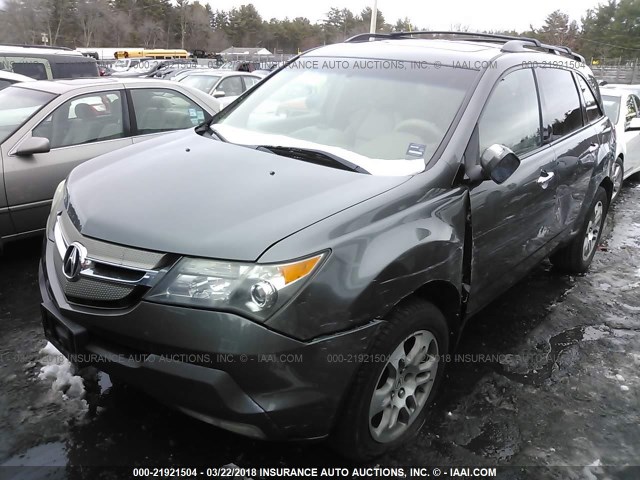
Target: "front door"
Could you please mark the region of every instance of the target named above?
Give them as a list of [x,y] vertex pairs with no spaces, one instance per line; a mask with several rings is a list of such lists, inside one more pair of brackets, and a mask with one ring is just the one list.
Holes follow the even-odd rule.
[[485,181],[471,189],[471,219],[473,240],[471,286],[468,308],[469,314],[477,311],[525,274],[531,266],[547,254],[547,246],[555,234],[554,208],[557,184],[556,173],[557,164],[554,151],[551,147],[542,145],[539,100],[532,70],[526,67],[506,74],[495,86],[478,122],[478,150],[480,154],[491,145],[498,144],[509,147],[521,159],[521,164],[514,174],[504,183],[499,185],[491,181]]
[[[51,201],[56,188],[60,181],[64,180],[74,167],[87,160],[131,144],[132,142],[123,125],[122,100],[123,94],[119,91],[107,91],[103,92],[80,95],[62,104],[29,133],[14,143],[3,145],[4,168],[6,195],[11,216],[17,233],[39,230],[45,227]],[[15,155],[14,151],[25,139],[32,136],[49,138],[51,146],[51,152],[24,156]]]

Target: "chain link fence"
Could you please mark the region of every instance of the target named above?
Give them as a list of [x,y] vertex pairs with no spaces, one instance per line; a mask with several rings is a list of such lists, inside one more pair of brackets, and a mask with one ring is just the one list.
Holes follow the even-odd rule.
[[610,59],[612,60],[599,60],[591,64],[591,68],[594,74],[599,81],[605,81],[609,83],[632,84],[640,83],[640,67],[638,63],[638,59],[632,60]]

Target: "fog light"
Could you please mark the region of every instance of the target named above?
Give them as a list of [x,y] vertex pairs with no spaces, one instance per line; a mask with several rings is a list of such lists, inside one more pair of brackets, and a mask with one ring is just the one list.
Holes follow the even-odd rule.
[[261,309],[269,308],[276,303],[278,294],[276,289],[270,282],[262,280],[251,287],[251,297],[253,302]]

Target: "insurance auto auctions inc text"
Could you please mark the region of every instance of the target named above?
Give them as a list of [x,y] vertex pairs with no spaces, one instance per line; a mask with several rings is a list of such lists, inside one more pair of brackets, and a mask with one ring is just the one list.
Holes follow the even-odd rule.
[[317,477],[340,478],[424,478],[451,477],[476,477],[481,478],[496,477],[497,473],[496,468],[478,467],[445,467],[441,468],[435,467],[365,467],[343,468],[330,467],[326,468],[317,468],[313,467],[303,468],[273,467],[269,468],[260,468],[253,474],[260,477],[285,477],[306,478]]

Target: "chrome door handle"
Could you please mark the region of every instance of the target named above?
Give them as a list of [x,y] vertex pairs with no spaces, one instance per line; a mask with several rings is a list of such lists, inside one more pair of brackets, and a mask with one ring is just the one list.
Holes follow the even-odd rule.
[[540,177],[538,178],[537,183],[539,185],[545,190],[548,186],[549,182],[554,178],[555,174],[554,172],[548,172],[544,170],[541,173]]
[[587,152],[588,154],[596,152],[598,149],[599,145],[595,143],[592,143],[587,150]]

